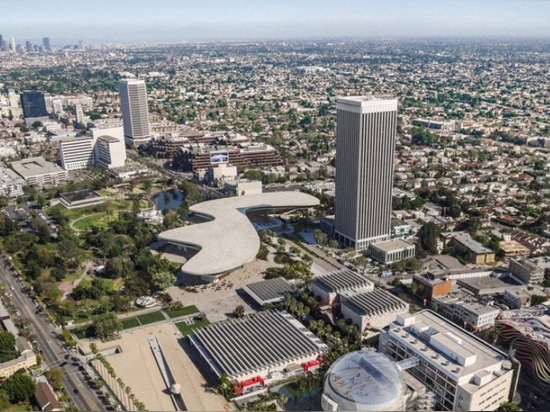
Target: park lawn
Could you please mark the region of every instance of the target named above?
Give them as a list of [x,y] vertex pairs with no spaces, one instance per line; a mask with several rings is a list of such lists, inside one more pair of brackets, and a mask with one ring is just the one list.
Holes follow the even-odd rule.
[[198,308],[194,305],[190,305],[178,310],[168,311],[166,311],[167,315],[171,318],[175,318],[177,317],[184,316],[192,314],[197,313],[199,312]]
[[203,320],[195,320],[193,324],[192,325],[188,325],[184,322],[179,322],[175,324],[180,331],[183,336],[186,336],[190,334],[196,330],[196,329],[209,325],[210,323],[207,318],[203,318]]
[[108,226],[112,222],[117,219],[114,215],[110,215],[105,212],[99,212],[76,220],[73,224],[74,228],[81,231],[85,231],[90,229],[93,227],[104,228]]
[[124,319],[121,321],[123,329],[127,329],[135,327],[142,325],[136,317],[133,318],[130,318]]
[[20,411],[26,411],[33,410],[31,405],[28,403],[24,403],[20,404],[13,404],[11,405],[3,411],[13,411],[11,412]]
[[144,325],[160,321],[165,320],[165,318],[161,312],[160,309],[159,311],[148,313],[143,315],[137,316],[137,318],[142,325]]

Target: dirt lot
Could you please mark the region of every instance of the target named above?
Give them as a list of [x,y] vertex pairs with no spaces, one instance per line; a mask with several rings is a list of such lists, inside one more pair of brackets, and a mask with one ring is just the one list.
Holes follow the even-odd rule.
[[[139,400],[143,402],[148,410],[165,411],[174,411],[175,407],[166,391],[166,387],[148,342],[148,337],[152,335],[156,336],[160,343],[164,354],[177,381],[181,386],[182,395],[187,403],[189,411],[220,411],[233,410],[233,408],[222,396],[207,390],[205,380],[183,349],[181,345],[181,336],[178,329],[169,321],[122,331],[119,339],[109,342],[103,343],[96,341],[99,351],[119,346],[123,349],[121,353],[105,357],[126,385],[131,387],[133,392]],[[85,348],[89,347],[88,342],[80,341]]]

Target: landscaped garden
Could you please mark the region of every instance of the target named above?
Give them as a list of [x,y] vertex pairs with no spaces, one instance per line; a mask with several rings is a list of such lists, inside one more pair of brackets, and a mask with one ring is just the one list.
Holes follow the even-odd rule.
[[199,313],[199,312],[198,308],[194,305],[189,305],[191,306],[187,306],[180,309],[168,310],[165,311],[168,316],[173,319],[178,317],[185,316],[197,313]]

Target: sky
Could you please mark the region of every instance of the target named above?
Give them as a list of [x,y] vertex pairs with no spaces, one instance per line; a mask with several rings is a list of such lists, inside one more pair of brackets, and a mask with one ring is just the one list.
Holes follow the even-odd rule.
[[543,37],[550,36],[550,0],[544,0],[157,0],[0,0],[0,32],[5,39],[14,36],[17,43],[49,37],[54,45],[73,43],[82,40],[87,43],[177,42],[204,40],[330,38],[368,37],[435,36],[530,36]]

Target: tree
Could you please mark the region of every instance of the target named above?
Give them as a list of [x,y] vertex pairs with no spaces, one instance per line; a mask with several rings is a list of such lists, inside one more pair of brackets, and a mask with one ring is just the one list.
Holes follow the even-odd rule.
[[521,411],[521,409],[518,404],[514,403],[516,402],[509,401],[502,404],[499,409],[501,411]]
[[434,254],[438,254],[437,245],[437,241],[440,234],[441,230],[436,224],[432,222],[428,222],[419,229],[418,236],[420,249],[428,253]]
[[171,272],[167,271],[161,271],[151,274],[151,282],[154,289],[161,291],[166,289],[171,286],[173,286],[176,281],[176,277]]
[[0,332],[0,363],[12,360],[18,357],[18,352],[16,349],[15,344],[16,340],[14,335],[10,332]]
[[5,380],[2,386],[2,389],[7,392],[9,399],[11,403],[17,403],[25,401],[29,399],[35,393],[36,389],[36,382],[29,375],[25,374],[24,370],[20,370]]
[[0,390],[0,410],[8,410],[8,409],[11,405],[9,400],[9,396],[7,392],[5,390],[1,389]]
[[49,382],[53,388],[53,389],[58,391],[62,389],[64,386],[63,382],[63,378],[64,374],[62,369],[58,367],[54,367],[46,371],[45,375]]
[[94,331],[96,336],[102,339],[110,337],[122,329],[122,324],[121,322],[114,313],[109,312],[104,314],[99,315],[93,320],[92,325]]
[[545,302],[548,300],[548,297],[540,295],[535,295],[531,296],[531,306],[535,306]]
[[218,389],[221,394],[226,397],[230,396],[233,392],[233,388],[231,383],[227,374],[223,373],[220,377],[219,380]]
[[234,313],[235,317],[239,318],[243,316],[244,316],[245,310],[244,306],[243,305],[239,305],[234,309]]
[[42,126],[43,128],[43,123],[39,121],[36,121],[32,123],[31,127],[36,130],[37,129],[41,128]]

